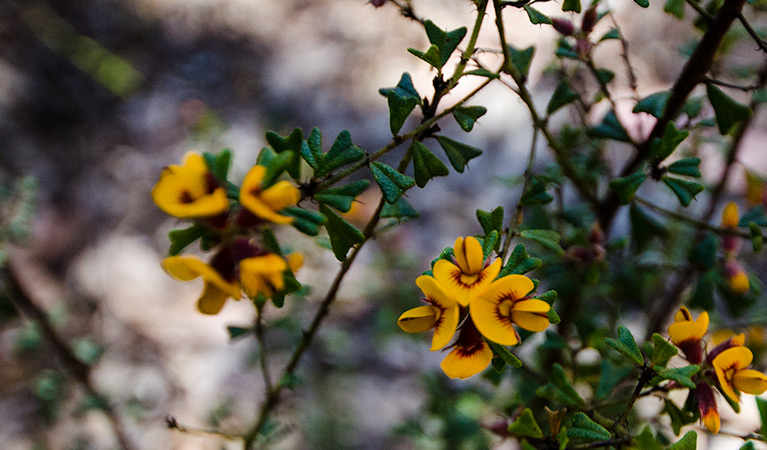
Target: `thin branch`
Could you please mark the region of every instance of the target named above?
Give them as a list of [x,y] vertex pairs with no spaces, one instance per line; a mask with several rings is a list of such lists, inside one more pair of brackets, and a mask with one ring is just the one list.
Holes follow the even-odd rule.
[[515,210],[510,219],[510,222],[506,230],[506,239],[498,256],[500,259],[504,260],[509,249],[511,242],[516,235],[516,231],[520,224],[522,219],[522,212],[523,208],[522,199],[529,186],[532,179],[538,136],[538,129],[534,127],[530,152],[526,168],[523,177],[523,182],[521,192],[516,204]]
[[608,440],[586,443],[569,445],[565,448],[568,450],[584,450],[601,448],[617,446],[621,446],[630,444],[633,438],[630,436],[627,436]]
[[235,440],[242,439],[241,434],[223,431],[217,429],[194,427],[180,424],[174,417],[169,415],[165,417],[165,423],[168,429],[173,429],[185,433],[191,433],[213,435],[219,436],[228,439]]
[[714,79],[706,76],[702,80],[703,82],[713,84],[720,86],[731,88],[743,91],[748,92],[759,89],[764,86],[761,84],[745,85],[740,85],[719,80]]
[[265,387],[266,391],[272,391],[273,386],[269,370],[268,358],[267,353],[267,348],[265,342],[262,316],[263,312],[261,308],[258,308],[256,320],[254,328],[254,332],[259,348],[259,361]]
[[425,22],[425,20],[416,14],[414,10],[410,1],[403,2],[399,0],[390,0],[390,2],[399,8],[402,16],[418,22],[423,25]]
[[742,14],[740,11],[737,15],[737,17],[750,36],[754,39],[758,46],[763,52],[767,53],[767,42],[761,38]]
[[750,239],[751,237],[750,233],[736,228],[725,228],[714,225],[704,221],[693,218],[688,215],[669,210],[659,206],[653,202],[639,197],[634,197],[634,201],[639,203],[676,220],[690,225],[700,229],[704,229],[722,235],[731,235],[741,237],[745,239]]

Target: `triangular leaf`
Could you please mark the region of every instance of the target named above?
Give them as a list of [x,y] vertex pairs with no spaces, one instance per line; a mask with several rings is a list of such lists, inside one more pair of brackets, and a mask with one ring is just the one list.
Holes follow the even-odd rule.
[[567,377],[563,367],[559,363],[554,363],[551,370],[551,379],[549,383],[536,389],[536,394],[540,397],[556,401],[573,408],[581,408],[586,404],[570,381]]
[[437,136],[437,140],[445,152],[451,164],[455,170],[461,173],[464,171],[465,167],[470,160],[478,156],[482,153],[482,150],[472,146],[458,142],[443,136]]
[[701,175],[700,168],[699,168],[701,160],[699,157],[687,157],[674,162],[667,167],[668,172],[676,174],[699,178]]
[[359,180],[352,183],[339,187],[328,188],[314,195],[314,199],[321,203],[331,206],[344,213],[348,212],[351,208],[352,204],[356,197],[364,191],[370,184],[369,180]]
[[612,28],[600,38],[600,42],[607,40],[620,40],[621,38],[621,34],[619,29],[617,28]]
[[415,185],[414,179],[400,172],[388,165],[377,161],[370,162],[370,169],[383,194],[386,201],[391,204],[395,203],[406,190]]
[[632,366],[617,366],[608,359],[602,359],[601,372],[597,388],[596,395],[597,399],[603,399],[623,380],[629,376],[636,369]]
[[291,225],[299,231],[310,236],[316,236],[319,232],[319,228],[323,225],[327,223],[327,218],[322,214],[314,211],[292,206],[294,207],[288,207],[280,211],[280,213],[294,218],[294,219]]
[[437,46],[432,44],[425,52],[412,48],[408,48],[407,51],[412,54],[426,62],[432,66],[436,68],[441,68],[442,66],[440,58],[440,54],[439,50]]
[[291,153],[291,157],[289,162],[286,166],[286,170],[291,177],[295,179],[300,178],[300,169],[301,165],[299,155],[301,154],[303,139],[303,133],[301,128],[295,128],[287,137],[283,137],[272,131],[266,131],[266,140],[274,151],[278,154],[287,151]]
[[523,7],[527,14],[531,23],[536,25],[539,24],[550,24],[552,23],[551,19],[534,8],[528,5],[526,5]]
[[698,193],[702,192],[705,188],[702,184],[695,182],[674,177],[665,176],[661,178],[665,184],[673,191],[678,198],[681,205],[688,206]]
[[440,56],[440,64],[437,68],[443,67],[466,34],[468,30],[464,27],[448,32],[440,28],[428,19],[424,24],[425,30],[429,39],[430,43],[436,45]]
[[496,343],[491,341],[487,341],[488,344],[495,356],[500,358],[504,363],[514,368],[518,368],[522,367],[522,362],[512,353],[505,347]]
[[686,1],[682,0],[667,0],[664,5],[663,10],[667,13],[679,19],[683,19],[685,14],[684,6]]
[[660,119],[665,112],[666,106],[671,93],[670,91],[660,91],[652,94],[640,100],[635,106],[633,110],[634,113],[638,113],[642,112],[647,113],[655,117]]
[[637,365],[641,365],[644,363],[644,359],[638,346],[631,332],[624,326],[619,326],[618,331],[619,335],[618,339],[609,338],[605,338],[605,342],[610,346],[625,356]]
[[608,69],[603,68],[595,69],[595,75],[601,84],[607,85],[609,83],[613,80],[615,76],[614,72]]
[[520,203],[525,206],[550,203],[553,199],[553,197],[547,190],[547,183],[542,177],[534,176],[531,181],[527,190],[522,195],[520,199]]
[[585,414],[581,412],[578,412],[574,415],[571,427],[567,431],[568,438],[591,441],[601,441],[610,439],[611,433],[605,428],[594,421]]
[[595,137],[615,140],[617,141],[630,143],[631,139],[617,118],[614,111],[610,110],[604,117],[602,121],[598,126],[589,128],[587,131],[588,136]]
[[564,0],[562,7],[562,11],[566,12],[569,11],[576,13],[580,13],[581,11],[581,4],[580,0]]
[[634,202],[630,206],[630,219],[632,227],[632,235],[637,249],[642,250],[649,242],[653,237],[658,236],[662,237],[667,235],[668,231],[663,224],[648,214]]
[[306,141],[302,142],[301,153],[302,157],[309,165],[311,167],[316,170],[320,168],[320,166],[324,160],[321,143],[321,132],[318,127],[314,127]]
[[690,389],[695,389],[696,385],[694,381],[690,378],[700,370],[700,367],[696,365],[690,365],[678,368],[656,368],[657,375],[662,379],[666,379],[674,381]]
[[677,355],[678,351],[677,347],[657,333],[653,333],[652,337],[653,345],[653,349],[651,361],[655,366],[665,366],[672,357]]
[[439,176],[445,176],[449,174],[447,166],[422,143],[419,141],[413,141],[411,148],[412,150],[414,169],[414,175],[416,183],[419,187],[423,188],[432,177]]
[[492,230],[486,235],[485,239],[481,240],[482,244],[483,252],[483,258],[487,259],[492,252],[497,246],[499,243],[499,232],[495,230]]
[[481,76],[483,77],[495,79],[495,78],[499,78],[499,75],[486,69],[476,69],[474,70],[468,71],[463,74],[468,75]]
[[634,0],[635,3],[643,8],[645,8],[649,7],[649,0]]
[[467,107],[459,107],[453,110],[453,116],[459,125],[464,131],[468,132],[472,131],[474,125],[477,120],[487,112],[487,108],[480,106],[469,106]]
[[170,246],[168,256],[173,256],[177,255],[183,251],[183,249],[201,237],[205,233],[206,229],[199,225],[195,224],[188,228],[184,229],[171,230],[168,234],[170,241]]
[[767,210],[764,205],[758,205],[747,210],[741,217],[738,226],[740,227],[744,227],[748,226],[752,222],[759,226],[763,227],[767,227]]
[[565,253],[564,249],[560,246],[559,242],[561,238],[560,234],[552,230],[538,229],[534,229],[532,230],[523,230],[519,233],[521,237],[533,240],[537,242],[561,256]]
[[547,106],[547,114],[550,115],[560,108],[578,99],[580,95],[572,89],[567,79],[563,79],[557,86]]
[[692,248],[688,257],[688,260],[696,266],[702,269],[707,269],[712,267],[716,264],[717,258],[717,250],[719,242],[716,236],[712,234],[708,234],[698,243]]
[[637,450],[664,450],[662,445],[658,442],[656,438],[653,434],[649,425],[646,425],[640,434],[634,438],[633,444],[631,448]]
[[670,446],[669,446],[667,450],[696,450],[697,446],[697,433],[691,430],[686,433],[680,440]]
[[542,439],[543,435],[542,431],[536,421],[531,410],[529,408],[525,408],[519,416],[508,427],[508,432],[518,436],[528,437],[534,439]]
[[753,112],[750,107],[734,100],[712,83],[707,83],[707,94],[715,113],[717,125],[721,134],[724,135],[733,133],[738,125],[744,121],[750,118]]
[[678,130],[673,121],[669,121],[665,127],[663,136],[660,138],[654,138],[651,144],[650,153],[659,162],[664,160],[673,153],[678,146],[682,142],[689,136],[689,130]]
[[413,110],[421,101],[419,94],[414,88],[410,74],[406,72],[404,72],[398,84],[395,88],[385,88],[379,89],[379,93],[387,98],[390,116],[390,127],[392,134],[396,135],[399,131],[407,118]]
[[319,169],[315,171],[315,176],[322,176],[344,165],[358,160],[364,157],[365,153],[358,147],[354,146],[352,143],[350,134],[348,130],[342,130],[339,134],[327,154],[325,154]]
[[402,196],[393,204],[385,203],[382,209],[380,216],[383,218],[394,218],[400,220],[420,217],[419,214]]
[[326,227],[333,251],[336,258],[340,261],[344,260],[349,249],[355,245],[364,242],[364,235],[358,230],[329,208],[320,204],[320,211],[327,219]]
[[534,47],[530,47],[520,50],[510,45],[507,45],[510,55],[512,64],[523,78],[523,79],[527,77],[532,59],[534,55]]
[[476,216],[486,236],[494,230],[500,233],[503,225],[504,211],[503,206],[498,206],[491,212],[484,211],[480,209],[476,210]]
[[647,175],[643,171],[639,171],[624,177],[616,178],[610,181],[609,185],[619,196],[621,204],[628,204],[633,198],[640,185],[647,179]]
[[542,262],[540,258],[530,257],[527,252],[524,244],[518,244],[513,251],[507,262],[500,272],[499,277],[502,277],[511,274],[524,274],[536,269],[541,266]]

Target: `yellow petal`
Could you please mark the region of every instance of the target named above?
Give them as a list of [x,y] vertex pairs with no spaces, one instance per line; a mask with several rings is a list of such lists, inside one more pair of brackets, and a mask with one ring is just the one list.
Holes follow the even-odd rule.
[[421,275],[416,280],[416,284],[422,291],[428,302],[442,309],[446,309],[455,305],[456,301],[455,297],[446,289],[433,277],[426,275]]
[[709,409],[701,418],[703,423],[711,434],[718,434],[720,427],[720,416],[717,410],[713,409]]
[[675,315],[674,320],[675,318],[675,322],[690,321],[692,321],[692,316],[689,310],[689,309],[684,306],[681,306]]
[[548,312],[550,308],[549,304],[541,300],[534,299],[515,302],[511,312],[511,317],[512,321],[522,328],[529,331],[536,332],[545,330],[549,326]]
[[280,290],[284,288],[284,278],[283,273],[288,267],[287,262],[281,257],[275,254],[268,254],[268,255],[243,259],[240,263],[240,279],[243,289],[249,297],[254,298],[259,294],[263,294],[266,297],[270,297]]
[[679,345],[685,342],[689,342],[700,341],[707,332],[709,324],[709,314],[704,310],[695,321],[677,321],[669,326],[669,336],[674,344]]
[[434,327],[437,322],[440,312],[439,308],[431,305],[424,305],[405,311],[398,319],[397,323],[402,330],[409,333],[416,333],[426,331]]
[[[261,184],[266,174],[266,169],[264,166],[256,165],[246,175],[243,181],[240,191],[240,203],[249,211],[258,217],[271,222],[285,224],[292,223],[293,218],[278,214],[274,208],[262,197],[269,189],[261,191]],[[285,200],[285,195],[281,186],[270,195],[269,200],[278,204]],[[281,184],[281,182],[271,188]],[[298,199],[296,196],[296,203]]]
[[298,189],[288,181],[283,180],[264,190],[259,197],[274,211],[278,211],[288,206],[291,206],[297,204],[300,198],[300,193]]
[[197,306],[199,311],[204,314],[213,315],[218,313],[223,307],[227,298],[229,297],[228,293],[220,289],[212,283],[206,283],[202,294],[198,301]]
[[729,202],[725,207],[722,214],[722,227],[727,228],[736,228],[739,222],[738,207],[735,202]]
[[287,256],[287,261],[288,265],[293,273],[297,272],[304,264],[304,258],[303,254],[299,253],[292,253]]
[[481,342],[481,344],[470,350],[457,346],[444,358],[440,366],[445,374],[451,378],[465,379],[474,375],[482,371],[489,366],[493,356],[493,353],[485,342]]
[[459,321],[460,310],[457,304],[454,304],[453,306],[441,311],[441,313],[435,325],[434,333],[430,350],[435,351],[445,347],[451,340],[455,334]]
[[745,334],[742,333],[732,337],[731,342],[733,346],[743,346],[745,342]]
[[476,327],[483,336],[492,341],[502,345],[516,345],[518,342],[517,334],[513,327],[511,319],[506,315],[499,314],[499,302],[492,298],[480,297],[476,297],[472,302],[470,306],[471,319]]
[[716,367],[720,367],[724,369],[732,369],[739,370],[747,368],[752,363],[753,357],[751,350],[746,347],[740,346],[735,346],[727,349],[721,352],[713,361],[713,365]]
[[153,188],[151,194],[154,202],[162,210],[170,215],[181,218],[200,218],[213,216],[228,210],[229,204],[225,190],[221,188],[217,188],[210,192],[209,179],[209,172],[202,157],[198,154],[190,153],[185,157],[183,166],[169,166],[162,171],[160,179]]
[[463,273],[468,274],[477,274],[484,268],[484,260],[482,247],[477,239],[471,236],[464,238],[460,237],[455,240],[454,247],[454,255],[457,264]]
[[728,280],[729,287],[734,293],[739,294],[743,294],[747,293],[750,289],[750,285],[748,277],[745,271],[741,270],[732,275]]
[[172,256],[166,258],[161,261],[161,266],[168,274],[177,279],[183,281],[188,281],[196,278],[202,275],[207,269],[207,265],[202,261],[195,257],[179,256]]
[[516,301],[524,297],[534,289],[534,284],[531,279],[523,275],[512,274],[503,277],[494,281],[482,292],[477,295],[487,299],[495,299],[496,302],[500,302],[502,298]]
[[767,391],[767,375],[755,370],[746,369],[748,370],[741,370],[736,372],[733,378],[733,386],[739,391],[754,395],[759,395]]

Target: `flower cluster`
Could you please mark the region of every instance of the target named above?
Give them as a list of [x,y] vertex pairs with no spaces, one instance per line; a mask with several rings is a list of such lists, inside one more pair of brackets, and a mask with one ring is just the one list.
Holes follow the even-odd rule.
[[[731,235],[725,235],[723,238],[724,262],[724,270],[729,288],[735,295],[743,295],[749,292],[750,285],[747,273],[737,259],[737,254],[740,248],[741,240],[737,236]],[[725,207],[723,211],[721,224],[723,228],[732,230],[737,228],[739,223],[739,214],[737,205],[733,202],[729,202]]]
[[[533,332],[543,331],[549,324],[548,312],[551,306],[546,302],[532,297],[535,286],[532,280],[522,275],[511,274],[498,278],[502,262],[499,258],[490,265],[484,256],[482,246],[476,238],[470,236],[465,238],[460,237],[455,241],[452,259],[440,259],[435,262],[431,275],[422,275],[416,279],[416,283],[423,293],[425,305],[408,310],[399,317],[398,324],[404,331],[414,333],[434,329],[431,350],[436,351],[450,345],[451,350],[440,365],[448,377],[464,379],[474,375],[487,368],[494,356],[488,342],[504,345],[515,345],[519,343],[520,337],[514,326]],[[452,340],[457,331],[458,337]]]
[[668,329],[671,341],[683,352],[685,357],[691,364],[700,365],[701,369],[695,376],[696,388],[692,390],[690,395],[696,400],[701,420],[708,430],[715,434],[719,432],[720,420],[713,389],[717,388],[731,404],[737,405],[740,400],[740,393],[759,395],[767,390],[767,375],[749,368],[753,359],[753,354],[750,349],[744,346],[746,336],[742,334],[731,337],[704,354],[705,346],[703,339],[708,330],[709,316],[704,310],[695,320],[687,307],[681,307],[675,316],[675,320]]
[[201,154],[187,153],[182,164],[165,167],[152,191],[152,197],[156,205],[166,213],[177,218],[195,220],[199,236],[207,235],[217,250],[207,264],[195,256],[169,256],[162,261],[162,266],[167,273],[178,280],[186,281],[201,277],[204,281],[204,288],[197,305],[200,312],[207,314],[218,314],[228,298],[241,299],[243,291],[250,299],[270,298],[286,289],[286,282],[294,279],[292,274],[304,263],[301,254],[283,255],[268,251],[261,247],[252,236],[266,223],[290,224],[294,218],[280,213],[283,209],[296,204],[300,197],[298,189],[288,181],[279,181],[269,186],[265,185],[267,168],[257,164],[246,174],[238,194],[230,197],[227,192],[238,192],[228,189],[228,181],[215,176]]

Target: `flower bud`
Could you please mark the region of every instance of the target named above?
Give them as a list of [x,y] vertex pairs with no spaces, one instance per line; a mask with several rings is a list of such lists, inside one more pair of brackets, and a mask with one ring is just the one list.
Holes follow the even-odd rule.
[[581,27],[582,31],[586,34],[589,34],[593,29],[598,17],[596,9],[597,7],[593,6],[587,10],[584,15],[582,20]]
[[567,19],[557,18],[552,18],[552,26],[560,33],[565,36],[571,36],[574,32],[574,25],[571,21]]
[[738,205],[734,202],[729,202],[725,207],[722,214],[722,220],[721,224],[723,228],[737,228],[739,222]]
[[740,295],[747,293],[750,289],[750,283],[746,272],[737,260],[731,259],[725,265],[725,273],[727,277],[728,284],[733,293]]

